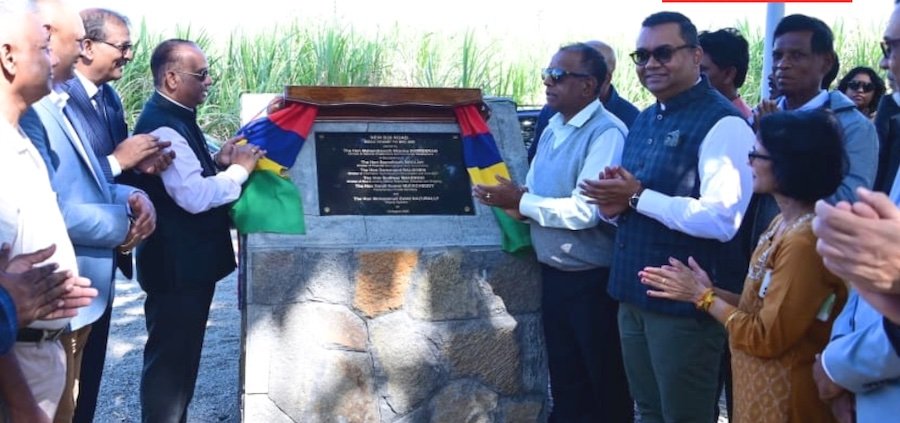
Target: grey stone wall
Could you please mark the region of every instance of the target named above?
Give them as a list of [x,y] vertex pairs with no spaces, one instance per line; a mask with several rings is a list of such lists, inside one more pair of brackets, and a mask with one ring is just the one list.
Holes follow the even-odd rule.
[[[243,416],[247,422],[441,422],[538,422],[546,420],[547,376],[541,325],[539,269],[532,255],[516,257],[499,250],[500,233],[489,209],[477,204],[475,216],[318,216],[314,134],[310,134],[291,176],[302,192],[308,234],[301,236],[254,234],[243,239],[240,282],[244,293],[242,346]],[[524,180],[527,164],[513,104],[503,100],[489,100],[493,113],[489,124],[514,179]],[[312,131],[431,132],[459,131],[455,124],[365,123],[317,123]]]

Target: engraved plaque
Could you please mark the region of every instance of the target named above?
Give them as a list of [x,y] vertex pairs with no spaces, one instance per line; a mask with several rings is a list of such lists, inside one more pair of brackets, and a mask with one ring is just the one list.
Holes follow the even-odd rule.
[[335,215],[472,215],[474,211],[468,174],[463,160],[462,145],[459,133],[365,133],[317,132],[316,137],[316,153],[320,212],[322,216]]

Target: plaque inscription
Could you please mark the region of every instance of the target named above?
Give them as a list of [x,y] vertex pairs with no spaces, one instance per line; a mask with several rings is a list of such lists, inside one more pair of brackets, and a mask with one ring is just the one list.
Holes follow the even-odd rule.
[[463,161],[462,145],[459,133],[371,133],[320,132],[316,134],[316,152],[320,215],[470,215],[474,213],[468,174]]

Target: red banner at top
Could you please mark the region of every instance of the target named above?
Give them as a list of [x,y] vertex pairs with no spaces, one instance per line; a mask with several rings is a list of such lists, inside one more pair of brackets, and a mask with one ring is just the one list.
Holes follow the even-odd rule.
[[662,3],[852,3],[852,0],[775,0],[777,1],[769,0],[662,0]]

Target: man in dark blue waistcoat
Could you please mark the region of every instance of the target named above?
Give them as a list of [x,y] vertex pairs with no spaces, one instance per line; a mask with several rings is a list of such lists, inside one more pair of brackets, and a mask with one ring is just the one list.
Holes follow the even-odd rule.
[[234,270],[235,263],[230,234],[229,204],[239,197],[242,185],[264,152],[251,144],[238,148],[229,143],[214,160],[210,155],[203,134],[197,123],[196,109],[206,98],[212,82],[206,57],[196,44],[186,40],[173,39],[162,42],[152,53],[150,64],[156,91],[145,104],[135,128],[135,133],[147,133],[170,141],[175,157],[170,166],[158,175],[141,174],[134,180],[150,197],[157,209],[157,229],[136,251],[137,279],[147,295],[144,307],[148,332],[140,390],[142,422],[185,422],[196,380],[208,315],[216,283]]
[[713,422],[714,405],[717,401],[719,366],[725,335],[721,324],[687,304],[649,297],[637,274],[645,267],[667,264],[671,256],[683,261],[692,256],[701,265],[715,269],[718,251],[737,231],[751,195],[751,173],[746,159],[755,137],[746,121],[726,98],[712,88],[700,69],[703,52],[698,43],[696,28],[686,16],[672,12],[657,12],[644,20],[633,57],[640,82],[656,97],[657,103],[642,111],[630,129],[623,154],[622,166],[605,169],[598,180],[585,181],[583,191],[597,202],[604,216],[618,223],[609,287],[610,295],[621,302],[618,319],[627,377],[643,422]]

